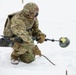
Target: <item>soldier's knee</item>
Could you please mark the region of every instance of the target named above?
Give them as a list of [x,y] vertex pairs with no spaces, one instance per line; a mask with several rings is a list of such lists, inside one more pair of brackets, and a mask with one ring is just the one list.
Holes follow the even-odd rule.
[[35,60],[35,55],[34,54],[30,54],[26,53],[20,56],[20,60],[25,63],[30,63]]

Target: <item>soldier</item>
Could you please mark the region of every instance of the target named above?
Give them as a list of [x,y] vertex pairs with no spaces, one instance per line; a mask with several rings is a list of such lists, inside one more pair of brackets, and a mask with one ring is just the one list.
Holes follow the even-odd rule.
[[39,25],[38,22],[37,15],[38,17],[39,10],[38,6],[34,3],[32,2],[30,2],[26,4],[20,12],[19,10],[19,12],[8,15],[8,17],[5,24],[4,30],[3,34],[4,32],[4,36],[9,36],[13,37],[16,36],[22,39],[22,42],[21,43],[17,42],[15,42],[12,48],[13,48],[13,51],[11,55],[11,63],[14,64],[18,64],[21,59],[22,62],[29,63],[30,63],[35,60],[35,55],[37,55],[41,56],[41,52],[38,47],[38,46],[34,44],[34,40],[32,38],[36,37],[38,39],[37,42],[39,43],[43,43],[45,39],[46,35],[39,30],[38,25]]

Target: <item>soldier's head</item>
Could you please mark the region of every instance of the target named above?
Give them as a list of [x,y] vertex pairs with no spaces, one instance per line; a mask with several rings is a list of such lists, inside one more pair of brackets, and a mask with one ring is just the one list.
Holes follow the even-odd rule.
[[27,3],[23,8],[23,11],[25,15],[28,19],[35,19],[33,18],[37,17],[39,10],[38,6],[34,3],[32,2]]

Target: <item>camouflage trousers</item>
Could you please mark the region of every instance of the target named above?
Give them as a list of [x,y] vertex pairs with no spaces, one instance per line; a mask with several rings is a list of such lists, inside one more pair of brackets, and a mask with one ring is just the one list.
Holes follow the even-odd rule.
[[34,43],[32,43],[28,44],[24,42],[22,43],[21,44],[16,42],[12,48],[14,49],[11,55],[11,59],[18,60],[18,59],[26,63],[29,63],[35,60],[35,55],[37,55],[41,56],[41,52],[36,44],[35,46]]

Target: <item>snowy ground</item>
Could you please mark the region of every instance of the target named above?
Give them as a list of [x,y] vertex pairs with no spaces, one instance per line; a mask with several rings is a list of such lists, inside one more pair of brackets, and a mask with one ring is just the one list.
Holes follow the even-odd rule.
[[[58,42],[53,43],[51,42],[45,42],[42,44],[38,44],[39,48],[41,49],[42,53],[43,54],[49,58],[52,62],[56,64],[56,66],[55,66],[51,64],[43,57],[41,57],[37,56],[35,61],[29,64],[28,64],[21,62],[17,65],[12,65],[10,59],[10,55],[12,51],[12,48],[2,47],[0,47],[0,75],[20,75],[24,74],[33,75],[66,75],[66,69],[68,73],[68,75],[76,75],[76,45],[75,47],[76,41],[76,33],[75,35],[76,29],[76,1],[74,0],[46,0],[48,1],[40,0],[24,0],[24,4],[21,3],[21,0],[0,0],[0,35],[4,34],[3,33],[3,29],[5,21],[6,18],[8,14],[15,12],[18,10],[21,10],[25,3],[34,1],[33,2],[37,3],[40,9],[40,12],[38,17],[39,19],[40,26],[39,26],[42,31],[47,35],[47,38],[51,38],[58,39],[61,37],[68,37],[70,40],[70,44],[69,46],[65,48],[61,48],[58,43]],[[35,43],[37,44],[36,41]]]

